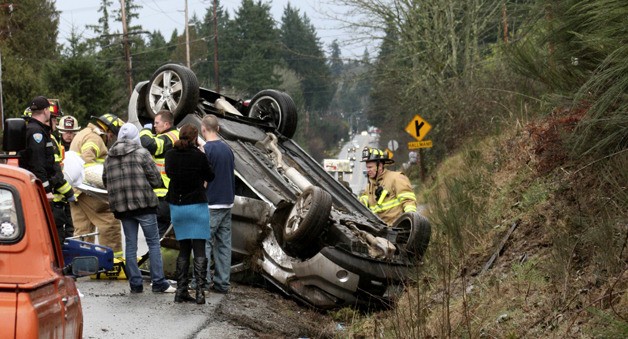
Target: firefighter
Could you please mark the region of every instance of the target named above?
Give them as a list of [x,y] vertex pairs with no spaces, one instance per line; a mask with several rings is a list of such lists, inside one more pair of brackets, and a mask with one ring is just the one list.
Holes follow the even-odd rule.
[[77,119],[72,116],[66,115],[60,119],[58,124],[57,129],[61,135],[61,144],[64,146],[65,150],[69,150],[72,141],[76,135],[76,134],[81,128],[78,123]]
[[[76,189],[77,197],[77,202],[71,205],[71,213],[75,229],[74,236],[83,235],[94,232],[97,227],[99,234],[99,244],[112,248],[114,252],[122,251],[121,238],[121,225],[110,210],[108,201]],[[92,121],[76,135],[71,144],[70,150],[80,155],[87,171],[88,167],[97,166],[102,166],[109,150],[107,145],[112,145],[117,137],[117,133],[124,122],[115,115],[108,113],[98,117],[91,116]],[[84,239],[89,242],[93,242],[95,237],[89,236]]]
[[389,170],[383,166],[394,163],[384,151],[375,148],[365,147],[362,153],[362,157],[361,162],[365,162],[368,179],[367,185],[359,200],[382,219],[387,224],[391,226],[396,219],[404,212],[416,212],[416,197],[412,189],[410,181],[403,173]]
[[141,144],[150,152],[156,165],[160,172],[164,186],[154,189],[159,200],[159,204],[157,214],[160,238],[164,235],[170,224],[170,214],[169,205],[165,199],[170,181],[165,172],[165,166],[164,157],[167,151],[173,148],[174,144],[179,138],[179,132],[174,125],[174,116],[169,110],[161,110],[156,115],[154,119],[154,127],[156,134],[152,133],[151,129],[146,127],[140,131],[140,136]]
[[73,236],[74,230],[71,215],[69,202],[75,201],[74,192],[70,184],[63,177],[63,162],[65,158],[65,153],[66,147],[58,141],[57,131],[59,118],[63,116],[59,103],[49,99],[51,116],[50,115],[51,137],[53,142],[55,163],[58,165],[58,175],[61,181],[61,185],[57,187],[53,190],[53,195],[52,210],[61,244],[64,243],[65,238]]

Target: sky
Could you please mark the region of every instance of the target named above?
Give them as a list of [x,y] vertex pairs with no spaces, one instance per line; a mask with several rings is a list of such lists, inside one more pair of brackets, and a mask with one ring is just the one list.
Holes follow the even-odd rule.
[[[317,35],[323,44],[323,50],[328,54],[330,45],[334,38],[338,40],[341,47],[342,57],[360,59],[366,46],[354,45],[349,46],[343,41],[349,41],[350,34],[338,28],[341,24],[331,19],[324,13],[337,12],[341,10],[321,1],[303,0],[263,0],[262,2],[271,4],[271,14],[276,21],[280,22],[285,6],[289,3],[302,14],[306,14],[316,29]],[[183,33],[185,28],[185,0],[136,0],[136,4],[142,6],[139,19],[132,24],[140,24],[144,30],[150,31],[159,30],[167,40],[175,28],[179,33]],[[85,25],[96,25],[101,14],[98,10],[100,6],[101,0],[89,0],[73,1],[63,0],[56,2],[57,10],[61,11],[59,29],[59,43],[66,44],[73,27],[86,38],[91,38],[94,34],[92,30],[85,29]],[[188,0],[188,18],[191,19],[194,13],[201,21],[208,9],[214,0]],[[220,5],[229,12],[230,17],[234,18],[234,13],[241,4],[241,0],[220,0]],[[120,8],[120,0],[112,0],[112,6],[116,9]],[[114,27],[121,23],[115,22],[112,30],[122,31],[122,27]],[[369,52],[373,55],[369,47]]]

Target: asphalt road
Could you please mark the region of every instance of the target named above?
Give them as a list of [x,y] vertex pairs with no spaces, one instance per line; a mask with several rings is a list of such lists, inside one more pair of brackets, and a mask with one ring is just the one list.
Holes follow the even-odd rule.
[[248,329],[233,325],[226,321],[216,316],[216,309],[224,295],[218,294],[209,294],[206,304],[202,305],[191,303],[178,304],[173,302],[174,294],[152,293],[146,281],[143,294],[130,294],[127,280],[93,280],[88,277],[78,279],[78,287],[82,295],[81,299],[84,317],[84,329],[83,338],[235,338],[253,338],[257,336]]
[[335,174],[337,179],[341,179],[349,183],[352,191],[356,196],[366,187],[367,180],[365,174],[365,164],[360,161],[363,148],[367,146],[372,147],[379,147],[372,136],[359,133],[353,136],[348,142],[343,145],[338,155],[338,159],[348,159],[354,162],[353,173],[339,173]]
[[[131,295],[128,280],[98,280],[87,277],[82,277],[77,280],[78,289],[82,295],[81,299],[84,319],[84,329],[83,338],[191,338],[253,338],[257,337],[254,332],[246,328],[230,324],[222,317],[216,314],[217,307],[225,296],[221,294],[208,294],[206,305],[199,305],[192,303],[174,304],[174,294],[155,293],[151,291],[150,281],[147,277],[144,282],[144,293]],[[138,236],[138,255],[148,252],[141,229]]]

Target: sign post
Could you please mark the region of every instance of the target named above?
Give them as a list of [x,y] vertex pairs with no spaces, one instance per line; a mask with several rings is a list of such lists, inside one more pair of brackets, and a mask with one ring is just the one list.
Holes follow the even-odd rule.
[[418,115],[416,115],[411,122],[406,126],[405,131],[411,135],[416,141],[408,143],[408,149],[419,149],[418,156],[418,163],[419,161],[421,179],[425,181],[425,165],[422,159],[422,148],[432,148],[432,140],[423,140],[432,127],[430,124]]

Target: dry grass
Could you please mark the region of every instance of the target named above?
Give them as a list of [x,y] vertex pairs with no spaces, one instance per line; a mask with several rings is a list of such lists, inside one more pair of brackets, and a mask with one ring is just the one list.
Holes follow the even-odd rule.
[[[352,331],[345,333],[348,337],[418,338],[443,337],[482,338],[593,337],[616,338],[628,336],[628,247],[628,194],[626,190],[628,155],[600,160],[575,161],[569,157],[564,141],[575,121],[581,118],[581,112],[558,110],[545,119],[523,126],[519,125],[498,137],[488,138],[462,151],[443,162],[432,182],[423,184],[423,195],[430,204],[428,211],[433,227],[433,238],[416,284],[410,286],[392,310],[360,317]],[[482,274],[482,268],[515,220],[521,220],[491,268]]]

